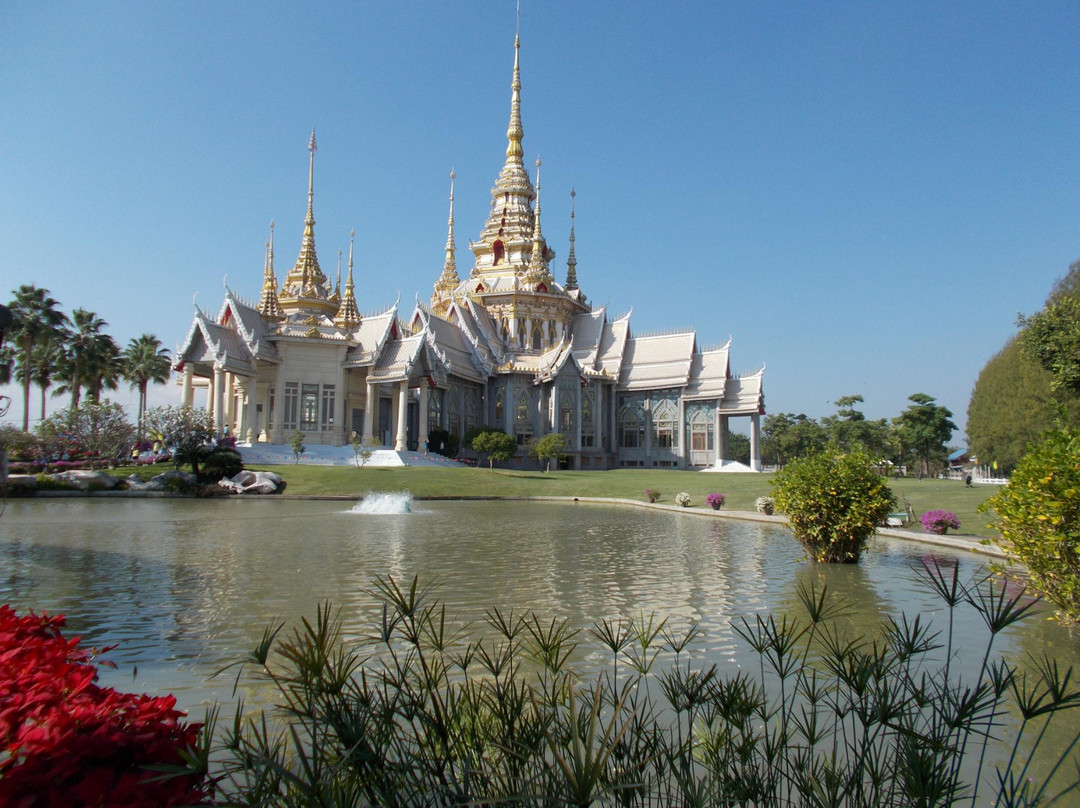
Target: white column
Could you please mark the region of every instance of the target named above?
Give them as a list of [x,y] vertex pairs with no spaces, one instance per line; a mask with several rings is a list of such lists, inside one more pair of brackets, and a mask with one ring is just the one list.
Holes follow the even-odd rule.
[[720,433],[722,417],[720,413],[719,407],[714,409],[714,450],[713,465],[719,467],[722,462]]
[[[340,365],[335,392],[334,415],[339,439],[337,444],[343,446],[349,442],[351,427],[348,422],[346,378],[346,371],[343,365]],[[339,361],[344,363],[344,353]]]
[[181,405],[185,407],[191,407],[193,403],[193,394],[194,396],[193,383],[194,369],[192,363],[186,363],[183,370],[182,395]]
[[400,382],[397,394],[397,427],[395,449],[397,451],[406,451],[407,424],[407,409],[409,388],[407,378]]
[[681,456],[683,468],[688,467],[690,458],[689,441],[689,437],[685,415],[685,403],[680,395],[678,413],[678,423],[677,430],[674,437],[678,442],[676,450],[676,454]]
[[284,356],[278,366],[276,376],[274,419],[273,433],[269,435],[270,442],[274,444],[281,444],[285,442],[284,429],[285,401],[285,367]]
[[215,435],[220,438],[223,433],[225,410],[224,406],[225,386],[225,373],[223,369],[215,367],[214,371],[212,391],[213,409],[213,418]]
[[428,412],[429,402],[429,387],[427,378],[421,378],[420,383],[419,414],[418,447],[423,450],[428,440],[429,432],[428,434],[429,420]]
[[225,378],[225,395],[224,426],[229,428],[231,434],[234,431],[236,422],[236,379],[235,374],[226,371]]
[[247,440],[252,444],[256,443],[259,438],[260,425],[258,423],[258,413],[257,411],[258,399],[257,395],[258,385],[256,377],[252,377],[246,382],[247,394],[247,409],[246,413],[244,434]]
[[369,381],[366,384],[367,392],[364,414],[363,437],[371,440],[378,445],[382,443],[375,434],[376,417],[378,406],[378,386]]
[[760,440],[760,414],[754,413],[751,417],[751,432],[750,436],[751,450],[751,468],[756,471],[761,471]]
[[244,441],[248,424],[246,423],[247,417],[247,409],[245,405],[246,383],[247,379],[242,379],[238,377],[233,377],[232,386],[233,397],[239,398],[240,406],[235,418],[236,427],[234,436],[237,441]]

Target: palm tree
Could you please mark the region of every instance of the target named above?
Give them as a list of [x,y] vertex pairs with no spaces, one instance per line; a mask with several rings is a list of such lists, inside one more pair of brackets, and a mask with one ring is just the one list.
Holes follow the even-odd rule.
[[32,285],[22,284],[14,293],[15,297],[9,305],[13,315],[13,333],[16,349],[16,361],[22,371],[19,377],[23,386],[23,432],[29,431],[29,403],[33,361],[32,356],[36,344],[51,334],[56,334],[69,320],[59,309],[59,302],[50,296],[48,290]]
[[144,334],[137,338],[132,338],[122,354],[123,377],[139,392],[137,427],[137,440],[142,441],[144,434],[144,418],[147,401],[147,389],[150,382],[163,384],[168,381],[171,371],[171,363],[168,350],[162,347],[161,341],[153,334]]
[[32,356],[32,361],[30,369],[31,381],[39,387],[41,396],[40,401],[40,419],[44,420],[46,416],[46,395],[48,390],[52,385],[53,376],[59,366],[56,358],[62,354],[64,338],[61,331],[47,336],[35,346]]
[[111,337],[102,331],[109,324],[93,312],[78,307],[72,314],[72,328],[67,333],[67,346],[63,356],[63,376],[66,382],[57,389],[57,394],[69,393],[71,397],[71,410],[77,409],[81,399],[82,389],[86,389],[89,398],[95,402],[99,399],[102,386],[116,390],[119,374],[119,350]]

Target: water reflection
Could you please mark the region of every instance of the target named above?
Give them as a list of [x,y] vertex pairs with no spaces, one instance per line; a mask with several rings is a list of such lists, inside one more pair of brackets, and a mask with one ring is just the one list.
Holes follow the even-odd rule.
[[[206,699],[229,699],[229,682],[206,679],[253,647],[267,623],[313,615],[319,603],[328,599],[341,607],[347,636],[369,636],[380,611],[369,591],[375,575],[437,583],[437,593],[458,621],[479,625],[487,608],[533,610],[543,619],[558,617],[584,629],[605,618],[655,612],[679,627],[694,621],[705,631],[698,657],[739,665],[750,659],[731,624],[741,614],[799,611],[796,585],[825,586],[852,605],[848,628],[858,632],[874,631],[883,616],[901,610],[923,613],[944,630],[943,606],[910,572],[927,548],[878,540],[860,565],[817,565],[804,561],[801,548],[776,526],[579,503],[412,503],[412,514],[355,514],[341,502],[210,500],[12,500],[0,524],[0,600],[20,610],[68,614],[70,627],[92,645],[120,644],[111,656],[120,666],[109,683],[123,688],[175,692],[183,707],[195,708]],[[1057,625],[1036,618],[1001,636],[995,649],[1017,658],[1047,650],[1065,664],[1079,663],[1076,640]],[[967,611],[966,623],[958,623],[959,660],[981,659],[983,628]],[[587,667],[599,654],[583,632],[577,656]],[[979,562],[967,556],[943,556],[970,577]]]

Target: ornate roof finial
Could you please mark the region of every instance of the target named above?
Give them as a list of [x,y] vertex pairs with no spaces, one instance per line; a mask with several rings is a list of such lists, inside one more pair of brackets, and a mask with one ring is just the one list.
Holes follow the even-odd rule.
[[571,226],[569,240],[570,243],[567,264],[568,268],[566,286],[566,290],[570,291],[578,289],[578,285],[576,273],[575,236],[575,202],[576,192],[573,188],[570,193],[571,197]]
[[438,300],[448,300],[460,282],[456,267],[456,247],[454,237],[454,181],[457,175],[452,167],[450,174],[451,183],[450,188],[448,226],[448,235],[445,250],[444,270],[435,285],[435,292],[433,296],[433,307]]
[[520,92],[521,88],[519,58],[520,46],[520,39],[518,33],[515,33],[515,52],[512,85],[511,115],[507,132],[508,144],[506,152],[507,162],[522,165],[523,152],[522,148],[523,132],[520,109]]
[[256,308],[263,316],[269,319],[281,319],[283,314],[279,303],[276,278],[274,271],[273,235],[274,231],[274,222],[271,220],[269,237],[265,245],[264,268],[264,279],[259,302]]
[[335,295],[340,298],[341,288],[341,262],[343,253],[340,248],[337,253],[338,258],[337,263],[337,271],[336,280]]
[[301,247],[294,267],[288,272],[282,285],[281,304],[284,310],[289,313],[305,311],[331,315],[337,306],[330,299],[332,286],[320,268],[316,252],[314,236],[313,195],[313,176],[314,154],[317,149],[314,128],[309,141],[309,174],[307,208]]
[[350,234],[350,242],[347,277],[344,295],[335,322],[338,326],[348,329],[353,328],[362,321],[355,301],[353,275],[353,244],[355,233],[354,229]]
[[541,226],[540,181],[540,173],[541,161],[538,155],[536,162],[537,171],[536,186],[536,198],[531,258],[528,271],[528,283],[537,283],[548,280],[545,256],[546,244],[544,243]]

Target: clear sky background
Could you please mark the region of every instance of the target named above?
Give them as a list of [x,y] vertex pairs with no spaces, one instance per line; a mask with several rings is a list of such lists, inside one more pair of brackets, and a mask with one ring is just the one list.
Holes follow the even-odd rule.
[[[524,2],[521,15],[524,146],[528,167],[540,156],[544,234],[557,254],[552,270],[565,279],[571,188],[576,188],[576,251],[580,284],[590,301],[617,316],[633,307],[633,333],[694,328],[702,349],[732,341],[732,371],[751,372],[766,364],[766,410],[826,416],[839,396],[862,394],[868,418],[894,417],[915,391],[937,396],[963,426],[971,390],[981,367],[1013,335],[1016,313],[1040,309],[1052,285],[1080,255],[1080,68],[1080,4],[1069,2],[600,2]],[[444,259],[450,168],[456,167],[457,264],[463,277],[472,265],[467,245],[481,231],[506,145],[515,20],[514,2],[121,2],[67,3],[12,0],[0,14],[0,295],[28,282],[48,288],[68,312],[79,306],[98,312],[120,344],[149,331],[173,351],[190,328],[193,301],[216,314],[225,283],[250,300],[258,299],[269,221],[275,220],[278,280],[297,259],[306,204],[308,136],[316,128],[315,198],[316,242],[322,270],[331,276],[354,228],[357,293],[361,313],[384,309],[400,295],[402,315],[430,296]],[[154,390],[152,403],[178,403],[179,389]],[[8,421],[21,421],[21,397],[11,388]]]

